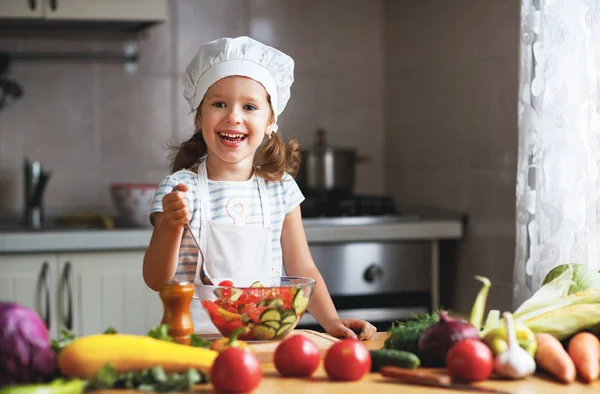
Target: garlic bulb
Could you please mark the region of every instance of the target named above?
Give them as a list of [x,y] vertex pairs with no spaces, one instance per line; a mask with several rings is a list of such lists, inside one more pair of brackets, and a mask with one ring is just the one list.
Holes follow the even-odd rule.
[[536,369],[535,360],[527,351],[520,347],[516,337],[515,326],[511,312],[505,312],[503,315],[505,321],[508,341],[508,349],[497,356],[495,360],[495,371],[500,376],[515,379],[521,379],[533,374]]

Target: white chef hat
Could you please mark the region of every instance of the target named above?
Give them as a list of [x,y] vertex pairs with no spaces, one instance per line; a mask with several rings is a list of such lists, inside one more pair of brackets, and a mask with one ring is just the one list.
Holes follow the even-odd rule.
[[[294,62],[290,56],[276,49],[263,44],[249,37],[244,36],[235,38],[222,38],[202,44],[196,54],[187,67],[183,78],[184,96],[188,102],[192,112],[197,109],[209,87],[222,78],[235,75],[249,77],[262,84],[269,95],[275,116],[275,122],[282,112],[290,97],[290,88],[294,80],[293,74]],[[273,130],[278,130],[275,123]]]

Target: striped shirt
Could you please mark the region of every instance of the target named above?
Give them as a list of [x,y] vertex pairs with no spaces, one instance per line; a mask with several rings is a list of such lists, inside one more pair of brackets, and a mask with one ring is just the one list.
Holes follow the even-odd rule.
[[[264,227],[257,175],[253,174],[248,181],[216,181],[208,180],[208,185],[210,200],[210,220],[222,223],[235,224],[252,227]],[[265,181],[270,204],[273,263],[273,268],[278,274],[282,274],[282,252],[280,240],[283,222],[286,215],[303,201],[304,197],[293,177],[286,173],[281,181]],[[189,189],[187,193],[188,207],[192,218],[189,225],[199,241],[200,231],[201,205],[197,189],[199,184],[197,174],[191,170],[183,169],[168,176],[161,182],[156,191],[151,209],[151,215],[157,212],[162,212],[162,198],[178,184],[182,183],[187,185]],[[181,281],[194,280],[198,256],[198,252],[191,236],[186,231],[180,245],[178,265],[174,279]],[[237,215],[232,203],[241,201],[248,210],[247,216],[245,210],[243,216]]]

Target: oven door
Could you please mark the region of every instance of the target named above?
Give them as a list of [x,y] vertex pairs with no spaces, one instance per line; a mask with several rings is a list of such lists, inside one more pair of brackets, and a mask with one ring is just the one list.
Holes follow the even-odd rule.
[[[410,319],[419,314],[431,312],[431,250],[429,242],[352,242],[343,243],[309,244],[311,254],[327,286],[340,317],[366,320],[377,327],[378,331],[387,331],[394,321]],[[298,327],[323,331],[312,315],[307,312],[299,322]]]

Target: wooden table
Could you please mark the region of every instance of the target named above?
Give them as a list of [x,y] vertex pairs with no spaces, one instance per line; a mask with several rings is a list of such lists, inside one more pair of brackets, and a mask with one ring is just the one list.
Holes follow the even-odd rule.
[[[413,394],[448,393],[475,393],[474,391],[452,390],[403,384],[384,377],[377,373],[370,373],[359,382],[333,382],[328,380],[322,365],[311,379],[283,378],[278,375],[272,363],[263,364],[264,377],[259,386],[254,392],[263,394],[280,393],[290,394],[301,393],[310,393],[319,394],[323,393],[338,394],[359,393],[396,394],[404,392]],[[600,393],[600,379],[590,386],[577,382],[567,385],[558,383],[541,374],[519,381],[511,381],[489,380],[478,385],[517,394],[573,394]],[[380,349],[388,333],[377,333],[371,341],[362,342],[370,349]],[[140,392],[129,390],[107,390],[95,393],[111,394],[139,394]],[[198,385],[193,392],[198,393],[213,393],[212,385]],[[443,371],[431,369],[430,372],[443,373]]]

